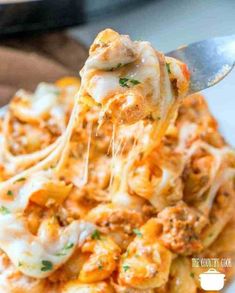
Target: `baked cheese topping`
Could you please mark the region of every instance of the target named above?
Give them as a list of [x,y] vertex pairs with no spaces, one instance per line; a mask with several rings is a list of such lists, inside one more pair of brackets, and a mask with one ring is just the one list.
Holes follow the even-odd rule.
[[107,28],[97,36],[89,51],[89,56],[81,72],[81,81],[74,77],[66,77],[53,84],[41,83],[33,94],[22,90],[16,93],[6,110],[0,116],[0,292],[70,293],[77,292],[97,293],[146,292],[180,293],[199,292],[198,275],[200,271],[191,268],[191,258],[196,255],[218,257],[234,253],[234,246],[231,240],[235,235],[233,227],[235,162],[234,152],[224,141],[218,131],[216,122],[209,112],[203,97],[197,95],[186,97],[189,84],[189,73],[186,65],[157,51],[148,42],[136,41]]

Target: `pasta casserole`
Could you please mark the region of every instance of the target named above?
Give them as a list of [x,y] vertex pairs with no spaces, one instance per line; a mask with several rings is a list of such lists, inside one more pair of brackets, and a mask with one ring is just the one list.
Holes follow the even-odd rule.
[[[233,257],[235,253],[235,219],[234,215],[235,163],[234,151],[227,145],[218,131],[216,120],[210,114],[204,98],[199,94],[187,96],[190,80],[190,74],[186,65],[157,51],[147,42],[135,41],[110,29],[106,29],[98,34],[90,49],[88,58],[80,74],[82,78],[66,77],[52,84],[40,83],[33,94],[19,89],[0,117],[0,293],[39,293],[43,292],[56,293],[194,293],[201,292],[198,276],[202,269],[192,267],[192,258],[214,257]],[[234,273],[232,268],[224,268],[228,280]]]

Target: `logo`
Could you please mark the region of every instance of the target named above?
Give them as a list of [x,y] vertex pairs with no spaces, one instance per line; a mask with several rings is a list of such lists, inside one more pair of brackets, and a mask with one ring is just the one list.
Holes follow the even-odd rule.
[[199,275],[199,277],[201,288],[205,290],[206,291],[212,291],[210,290],[218,291],[224,288],[225,277],[226,276],[215,269],[212,268],[207,271]]
[[225,270],[222,268],[231,268],[232,266],[232,260],[229,258],[192,258],[192,267],[195,268],[203,268],[207,269],[207,270],[199,275],[199,279],[200,283],[202,289],[206,291],[219,291],[224,288],[225,283],[226,279],[225,278],[225,274],[224,274],[219,271],[221,268],[223,272]]

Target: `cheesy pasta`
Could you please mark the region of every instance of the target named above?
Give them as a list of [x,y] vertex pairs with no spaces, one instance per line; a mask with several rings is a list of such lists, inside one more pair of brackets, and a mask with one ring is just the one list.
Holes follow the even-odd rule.
[[[155,293],[197,293],[200,289],[196,271],[191,273],[191,257],[208,256],[234,255],[234,247],[228,244],[230,238],[235,237],[233,226],[235,162],[234,152],[224,141],[218,131],[216,121],[210,114],[203,97],[199,94],[187,97],[190,75],[186,65],[157,51],[147,42],[135,41],[110,29],[106,29],[98,34],[90,49],[88,58],[81,72],[81,83],[78,78],[66,77],[53,84],[40,83],[33,94],[22,90],[17,92],[0,118],[0,292],[97,293]],[[232,277],[233,271],[227,274]]]

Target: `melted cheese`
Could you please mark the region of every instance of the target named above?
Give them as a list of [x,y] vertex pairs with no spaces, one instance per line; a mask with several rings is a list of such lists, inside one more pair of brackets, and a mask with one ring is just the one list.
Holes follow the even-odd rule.
[[[57,284],[61,284],[62,292],[95,292],[101,290],[113,291],[110,285],[114,270],[117,276],[114,287],[121,292],[125,290],[132,292],[152,292],[158,288],[163,291],[173,281],[168,277],[171,273],[172,253],[160,242],[158,232],[157,212],[181,201],[187,206],[187,200],[183,195],[184,172],[194,156],[206,153],[212,158],[208,184],[199,188],[193,208],[204,213],[207,220],[213,210],[219,189],[226,184],[230,186],[234,177],[234,168],[228,157],[234,154],[225,146],[215,147],[199,136],[197,118],[182,125],[174,124],[178,108],[187,91],[189,79],[185,65],[156,51],[148,42],[134,42],[128,36],[124,36],[108,29],[99,34],[91,47],[88,58],[81,72],[81,86],[73,101],[64,101],[64,82],[58,82],[57,86],[41,85],[32,96],[22,91],[17,93],[19,100],[14,100],[1,120],[1,161],[0,170],[7,179],[0,183],[0,249],[11,265],[9,272],[14,268],[22,278],[22,283],[37,279],[41,289],[44,283],[42,279]],[[43,149],[30,154],[16,155],[11,154],[8,137],[14,118],[34,125],[49,124],[49,117],[59,126],[61,134],[54,142]],[[217,236],[229,219],[231,210],[227,209],[228,213],[216,226],[210,225],[202,239],[207,246],[212,242],[208,240],[208,231],[218,229]],[[10,275],[3,273],[0,266],[0,288]],[[119,259],[119,245],[124,252],[127,247],[131,248],[131,254],[126,253]],[[186,278],[187,284],[181,288],[191,288],[195,291],[195,284]],[[68,123],[68,115],[66,103],[73,105]],[[182,281],[183,270],[177,276],[177,280]],[[59,220],[51,215],[59,213]],[[143,178],[140,183],[132,178]],[[201,196],[205,196],[205,201],[200,203]],[[182,268],[176,261],[172,265]],[[34,215],[38,221],[34,227]],[[66,78],[71,88],[71,79]],[[173,130],[168,129],[170,123]],[[110,152],[108,145],[110,140]],[[177,214],[175,220],[177,225]]]
[[[132,109],[132,118],[123,116],[116,117],[118,123],[132,123],[139,119],[139,112],[135,118],[135,111],[142,111],[141,118],[152,115],[154,119],[166,119],[168,112],[174,101],[171,85],[165,63],[164,56],[154,50],[148,42],[133,42],[128,39],[128,42],[122,42],[123,37],[110,30],[106,30],[98,36],[94,43],[95,44],[108,34],[108,38],[103,46],[103,42],[97,46],[87,60],[84,67],[81,72],[82,80],[82,86],[81,91],[84,96],[88,94],[108,112],[113,102],[125,105],[119,110],[126,111],[130,108]],[[144,102],[140,104],[133,97],[143,97]],[[112,109],[112,117],[116,115],[114,109]],[[116,42],[120,42],[121,46],[116,46]],[[133,57],[128,59],[129,54]],[[112,58],[115,54],[116,58]]]
[[[84,241],[94,230],[94,226],[87,223],[81,223],[75,221],[65,228],[61,228],[58,232],[59,237],[51,243],[48,243],[48,239],[43,237],[43,232],[38,236],[33,236],[28,230],[23,218],[16,215],[11,214],[7,215],[2,215],[0,218],[1,223],[0,234],[0,242],[1,248],[5,251],[12,262],[21,272],[28,276],[39,278],[44,278],[51,274],[55,270],[69,259],[77,245],[81,245]],[[44,261],[50,262],[52,267],[48,269],[43,269],[44,265]],[[63,249],[67,246],[71,245],[71,249]]]

